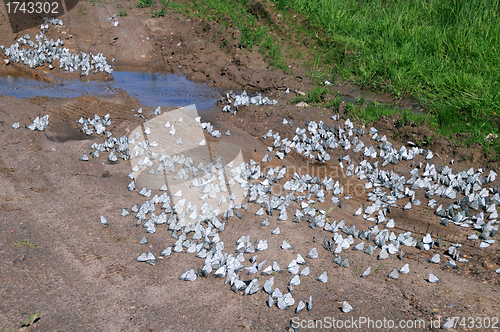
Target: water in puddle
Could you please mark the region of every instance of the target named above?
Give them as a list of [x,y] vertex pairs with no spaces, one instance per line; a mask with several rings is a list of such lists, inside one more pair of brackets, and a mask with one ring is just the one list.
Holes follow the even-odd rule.
[[0,94],[20,98],[28,98],[40,96],[63,98],[75,98],[87,93],[96,96],[112,95],[118,90],[124,90],[130,95],[138,98],[141,103],[146,106],[179,107],[195,104],[198,109],[207,109],[214,105],[218,96],[222,93],[222,89],[214,88],[202,83],[189,81],[185,77],[163,72],[149,72],[115,71],[111,74],[115,80],[107,82],[98,81],[68,80],[57,83],[48,83],[29,78],[8,76],[0,77]]

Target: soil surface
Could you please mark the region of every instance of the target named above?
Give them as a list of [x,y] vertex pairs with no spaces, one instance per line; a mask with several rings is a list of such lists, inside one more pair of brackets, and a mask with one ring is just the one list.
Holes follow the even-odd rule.
[[[303,321],[300,331],[312,320],[330,318],[349,320],[364,317],[374,320],[425,320],[426,327],[417,330],[435,330],[449,317],[487,319],[500,328],[499,274],[494,271],[500,267],[499,246],[497,242],[485,249],[478,249],[479,241],[467,240],[470,230],[451,225],[445,228],[426,204],[412,208],[411,213],[395,207],[391,213],[397,224],[396,233],[411,231],[416,239],[428,233],[443,239],[443,245],[426,252],[406,247],[402,262],[394,256],[382,261],[358,251],[345,252],[351,267],[344,268],[332,262],[334,256],[322,248],[324,230],[312,230],[305,222],[293,223],[290,218],[296,210],[289,210],[289,221],[278,221],[276,215],[270,217],[270,227],[261,226],[263,218],[255,215],[257,204],[241,211],[242,218],[231,217],[220,237],[229,251],[236,249],[236,239],[249,233],[251,241],[268,239],[269,249],[259,254],[258,260],[277,261],[283,270],[298,253],[305,257],[313,247],[318,247],[319,259],[306,259],[311,272],[293,292],[296,301],[313,299],[312,310],[294,314],[296,305],[286,311],[267,307],[267,294],[261,291],[249,297],[234,293],[224,281],[211,276],[191,282],[178,280],[187,269],[202,267],[200,259],[184,253],[158,259],[155,266],[135,261],[141,253],[151,251],[158,257],[160,251],[176,242],[164,226],[151,235],[135,225],[135,217],[121,217],[121,210],[143,202],[143,197],[127,189],[130,162],[108,162],[105,156],[85,162],[78,161],[100,137],[83,135],[76,123],[79,118],[110,114],[113,136],[123,135],[144,122],[130,110],[142,107],[147,119],[154,108],[141,106],[136,99],[121,91],[111,97],[84,96],[71,99],[38,97],[24,100],[0,95],[0,331],[20,328],[20,321],[38,312],[41,318],[22,330],[36,331],[281,331],[290,329],[291,323]],[[109,0],[105,6],[82,1],[62,19],[64,26],[51,26],[47,35],[63,39],[70,50],[103,54],[117,68],[140,70],[166,70],[225,89],[252,90],[279,101],[278,105],[241,107],[236,117],[221,112],[221,104],[201,113],[203,122],[209,121],[222,133],[232,133],[217,140],[206,134],[209,144],[219,141],[236,143],[241,149],[245,160],[261,160],[272,141],[261,138],[269,129],[291,139],[297,126],[304,127],[304,120],[324,121],[331,127],[333,110],[316,107],[299,108],[291,103],[295,90],[306,91],[313,85],[304,74],[308,68],[296,68],[292,75],[269,68],[256,49],[251,52],[238,45],[237,28],[219,35],[218,23],[191,19],[175,13],[153,19],[148,9],[127,9],[128,17],[117,17],[119,25],[115,28],[108,19],[116,12],[116,0]],[[367,194],[354,189],[363,182],[342,175],[337,160],[346,151],[330,150],[332,160],[322,166],[294,152],[281,161],[274,157],[271,166],[286,165],[289,169],[306,170],[313,176],[331,176],[346,188],[345,194],[353,197],[329,213],[330,220],[342,220],[364,231],[374,224],[353,215],[361,204],[366,204]],[[45,68],[30,69],[20,64],[6,64],[1,60],[0,75],[23,76],[49,81],[79,76]],[[479,154],[470,158],[457,158],[445,144],[432,145],[435,156],[431,162],[447,165],[454,159],[453,172],[481,167]],[[399,148],[413,137],[410,130],[400,130],[393,119],[386,118],[375,126]],[[427,262],[436,253],[443,254],[451,243],[462,243],[461,256],[469,261],[454,269],[445,266],[446,257],[438,265]],[[35,28],[13,35],[5,15],[0,14],[0,44],[8,46],[27,32],[33,37],[39,31]],[[23,129],[24,125],[45,114],[50,114],[50,126],[42,132]],[[394,281],[386,277],[394,267],[400,268],[407,262],[411,272]],[[290,273],[275,274],[275,285],[286,291]],[[406,176],[413,163],[401,162],[391,168]],[[326,285],[315,280],[326,269],[330,274]],[[440,277],[442,282],[433,284],[426,281],[430,272]],[[344,300],[355,308],[350,314],[340,311]],[[98,74],[83,79],[108,80],[110,75]],[[292,250],[280,250],[283,239],[294,245]],[[359,276],[370,265],[373,271],[367,279]],[[283,125],[283,118],[293,119],[294,126]],[[109,226],[99,223],[100,215],[106,216]],[[280,235],[270,235],[277,225],[282,229]],[[138,241],[146,235],[149,243],[141,246]],[[451,330],[477,330],[463,325]],[[20,122],[21,129],[10,128],[14,122]],[[359,162],[360,155],[351,154],[352,161]],[[328,200],[318,208],[329,210]],[[243,281],[254,278],[242,273]],[[268,277],[259,277],[260,287]],[[406,135],[392,135],[398,130]],[[426,202],[420,191],[417,197]],[[374,330],[365,326],[357,330]],[[422,155],[416,160],[425,162]]]

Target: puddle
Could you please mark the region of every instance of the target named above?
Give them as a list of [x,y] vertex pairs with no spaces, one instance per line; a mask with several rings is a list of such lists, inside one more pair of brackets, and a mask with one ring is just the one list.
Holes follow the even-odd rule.
[[42,96],[61,98],[75,98],[87,93],[96,96],[106,96],[115,94],[119,90],[124,90],[130,95],[137,98],[144,106],[180,107],[195,104],[198,109],[206,109],[212,107],[215,103],[217,98],[223,91],[222,89],[214,88],[202,83],[188,81],[186,77],[164,72],[145,72],[123,71],[114,71],[112,75],[114,80],[108,82],[96,81],[87,81],[76,79],[63,81],[56,83],[49,83],[30,78],[9,76],[0,77],[0,95],[14,96],[21,99]]

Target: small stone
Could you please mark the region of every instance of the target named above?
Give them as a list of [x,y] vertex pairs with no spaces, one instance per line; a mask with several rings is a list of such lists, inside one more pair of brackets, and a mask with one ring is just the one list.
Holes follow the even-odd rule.
[[303,107],[301,108],[307,107],[310,105],[305,102],[300,102],[295,105],[297,107]]

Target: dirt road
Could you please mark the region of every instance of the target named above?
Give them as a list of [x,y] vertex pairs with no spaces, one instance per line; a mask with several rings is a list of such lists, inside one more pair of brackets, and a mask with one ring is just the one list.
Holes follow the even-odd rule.
[[[224,280],[209,276],[189,283],[178,279],[188,269],[201,267],[199,258],[184,253],[158,258],[155,266],[135,261],[140,253],[151,251],[156,255],[176,241],[166,227],[158,227],[156,234],[147,234],[132,216],[122,217],[121,210],[143,202],[144,198],[127,189],[130,162],[108,162],[104,156],[83,163],[77,159],[101,138],[81,133],[76,123],[79,118],[110,114],[114,136],[122,135],[144,122],[129,111],[141,107],[138,101],[123,91],[111,97],[85,96],[69,99],[39,97],[25,100],[0,95],[0,331],[19,328],[21,320],[38,312],[40,320],[22,329],[32,331],[283,331],[291,325],[302,331],[314,320],[323,320],[326,330],[328,317],[345,321],[365,317],[375,320],[411,321],[424,320],[426,325],[422,330],[433,330],[449,316],[488,318],[499,327],[499,275],[494,271],[500,267],[498,242],[485,249],[478,249],[478,241],[466,240],[471,231],[452,225],[444,227],[425,203],[408,212],[396,207],[390,215],[397,221],[396,233],[411,231],[415,239],[428,233],[443,239],[443,245],[430,251],[408,248],[402,261],[393,256],[382,262],[360,251],[347,251],[351,267],[345,268],[332,262],[335,256],[321,247],[325,231],[310,228],[305,222],[277,221],[277,215],[270,217],[270,226],[265,228],[254,204],[241,212],[243,218],[231,217],[220,237],[230,252],[236,248],[236,240],[243,235],[268,240],[269,249],[259,254],[258,261],[277,262],[283,268],[300,253],[304,257],[315,246],[320,253],[318,260],[306,260],[311,272],[293,292],[296,301],[313,299],[312,310],[294,314],[295,306],[287,310],[267,307],[268,295],[262,291],[250,296],[233,293]],[[50,27],[49,35],[62,39],[71,51],[101,53],[118,68],[150,69],[161,68],[226,89],[254,89],[280,102],[276,106],[243,106],[235,117],[221,111],[221,105],[204,113],[202,121],[210,121],[222,134],[230,129],[231,135],[215,139],[206,134],[209,144],[218,141],[232,142],[241,147],[245,160],[261,161],[270,143],[261,137],[270,129],[291,140],[296,126],[304,127],[304,121],[323,121],[331,127],[333,110],[312,107],[303,109],[291,104],[292,94],[286,94],[285,89],[306,91],[311,84],[306,77],[297,78],[269,68],[257,52],[245,52],[236,44],[221,48],[218,39],[211,36],[210,22],[207,30],[199,21],[172,14],[156,19],[142,9],[128,9],[128,16],[117,18],[119,24],[116,28],[107,19],[117,12],[114,0],[103,6],[82,2],[63,18],[63,27]],[[366,230],[374,224],[353,215],[361,204],[366,204],[367,192],[355,192],[355,185],[365,183],[342,175],[338,168],[338,158],[345,151],[333,150],[326,169],[294,152],[281,161],[274,157],[272,165],[306,170],[314,176],[332,176],[349,190],[343,194],[354,197],[329,212],[329,218]],[[34,70],[1,61],[0,75],[17,75],[49,80],[69,77],[45,68]],[[461,256],[469,260],[456,269],[427,262],[436,253],[444,254],[450,243],[462,243]],[[43,133],[22,128],[37,116],[50,114],[50,125]],[[0,44],[11,45],[20,35],[12,35],[6,17],[0,16]],[[395,280],[386,278],[393,268],[400,268],[406,263],[410,263],[410,273]],[[286,291],[291,274],[275,273],[275,285]],[[433,162],[447,165],[454,157],[441,147]],[[455,172],[481,166],[471,160],[454,163]],[[391,167],[400,174],[407,174],[411,166],[410,160]],[[329,280],[325,285],[316,280],[324,270],[329,270]],[[378,129],[387,134],[392,132],[391,118]],[[343,301],[348,301],[355,310],[349,313],[340,311]],[[426,281],[430,272],[440,277],[442,282],[432,284]],[[283,239],[294,245],[292,250],[280,250]],[[369,265],[373,271],[367,279],[359,276]],[[294,119],[294,128],[282,124],[283,118]],[[109,227],[98,222],[101,214],[108,219]],[[149,243],[141,246],[138,241],[146,234]],[[101,73],[90,79],[110,79]],[[14,122],[20,122],[21,129],[10,128]],[[281,235],[270,235],[278,225]],[[328,201],[318,207],[328,211]],[[253,279],[242,272],[242,281]],[[37,28],[22,33],[37,34]],[[154,108],[143,107],[145,115]],[[407,142],[393,142],[396,148]],[[416,196],[424,202],[423,191]],[[266,277],[260,277],[261,289]],[[356,163],[361,157],[351,156]],[[379,330],[392,330],[387,325]],[[462,325],[455,330],[469,329]],[[360,325],[359,330],[370,330]]]

